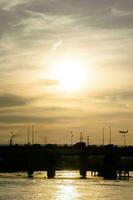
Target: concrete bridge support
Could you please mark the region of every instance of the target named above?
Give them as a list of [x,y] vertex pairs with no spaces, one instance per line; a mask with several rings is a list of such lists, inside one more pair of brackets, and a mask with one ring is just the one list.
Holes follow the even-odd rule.
[[28,178],[33,178],[33,174],[35,172],[31,169],[28,169]]
[[87,171],[85,170],[80,169],[80,175],[82,179],[86,179],[86,177]]
[[55,170],[52,168],[51,168],[47,170],[47,177],[48,179],[56,177],[55,176]]
[[108,148],[104,157],[103,169],[102,174],[103,178],[106,179],[111,179],[109,180],[113,179],[117,179],[117,162],[119,158],[118,157],[116,152],[110,147],[109,150]]
[[82,155],[81,153],[80,158],[80,175],[82,179],[85,179],[87,174],[87,159],[86,155]]
[[50,178],[54,178],[55,176],[55,167],[57,159],[55,155],[53,154],[48,154],[46,158],[47,160],[47,170],[46,168],[47,172],[47,176],[50,180]]

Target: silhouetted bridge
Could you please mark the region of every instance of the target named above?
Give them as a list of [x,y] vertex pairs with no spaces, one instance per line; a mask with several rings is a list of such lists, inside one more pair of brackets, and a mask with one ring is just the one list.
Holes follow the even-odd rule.
[[133,146],[124,147],[120,147],[112,145],[100,146],[92,145],[86,146],[85,143],[77,143],[77,144],[70,146],[65,145],[63,146],[54,145],[50,144],[42,146],[37,144],[33,145],[26,145],[22,146],[18,145],[6,146],[0,146],[0,172],[14,172],[27,171],[30,178],[34,171],[47,171],[48,178],[54,178],[56,170],[79,170],[82,178],[86,178],[86,172],[88,171],[97,172],[101,176],[102,176],[106,179],[116,179],[119,173],[120,179],[123,172],[126,176],[126,172],[129,176],[129,171],[133,171]]

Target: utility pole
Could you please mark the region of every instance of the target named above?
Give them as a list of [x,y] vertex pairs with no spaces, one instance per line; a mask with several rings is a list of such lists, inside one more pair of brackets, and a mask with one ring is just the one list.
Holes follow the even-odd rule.
[[32,146],[34,143],[34,126],[32,124]]
[[80,143],[84,142],[83,141],[83,134],[84,133],[80,132]]
[[123,136],[124,138],[124,146],[126,146],[126,136],[124,132]]
[[87,146],[89,146],[90,142],[90,138],[91,137],[87,136]]
[[103,147],[104,145],[104,127],[103,130],[103,138],[102,136],[103,143]]
[[28,145],[30,145],[30,127],[28,125],[28,139],[27,137],[28,141]]
[[109,134],[109,144],[113,143],[112,142],[112,131],[111,133],[112,129],[111,131],[111,126],[109,126],[110,131]]
[[71,147],[73,143],[73,136],[74,136],[72,131],[70,132],[71,140]]
[[47,143],[47,136],[45,136],[45,146]]

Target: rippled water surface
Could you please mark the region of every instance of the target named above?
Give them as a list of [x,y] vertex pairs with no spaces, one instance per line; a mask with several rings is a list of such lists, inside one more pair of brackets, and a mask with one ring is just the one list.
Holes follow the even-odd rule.
[[34,178],[28,179],[25,174],[5,174],[0,176],[0,200],[28,200],[26,199],[35,200],[79,200],[133,200],[133,179],[127,180],[118,181],[118,180],[114,181],[104,180],[102,178],[90,177],[84,180],[78,178],[78,172],[70,172],[59,172],[58,173],[55,179],[46,179],[45,174],[39,173],[34,175]]

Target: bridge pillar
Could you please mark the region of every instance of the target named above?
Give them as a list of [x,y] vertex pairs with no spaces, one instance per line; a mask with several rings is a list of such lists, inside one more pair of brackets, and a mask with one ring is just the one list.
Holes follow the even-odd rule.
[[102,175],[104,178],[105,179],[111,179],[109,180],[113,179],[117,179],[117,164],[118,158],[117,154],[112,146],[110,146],[110,148],[109,146],[107,150],[106,148],[106,152],[104,156],[104,162],[103,166]]
[[80,175],[82,179],[86,179],[86,175],[87,171],[85,170],[80,169]]
[[86,178],[87,170],[87,159],[86,155],[82,154],[80,156],[80,174],[81,178],[85,179]]
[[56,177],[55,176],[55,170],[53,169],[48,169],[47,171],[47,175],[48,179]]
[[28,178],[33,178],[33,174],[35,172],[31,169],[28,169]]
[[46,155],[47,165],[47,169],[46,167],[47,172],[47,176],[50,180],[50,178],[54,178],[55,176],[55,171],[56,157],[53,153],[50,153]]

